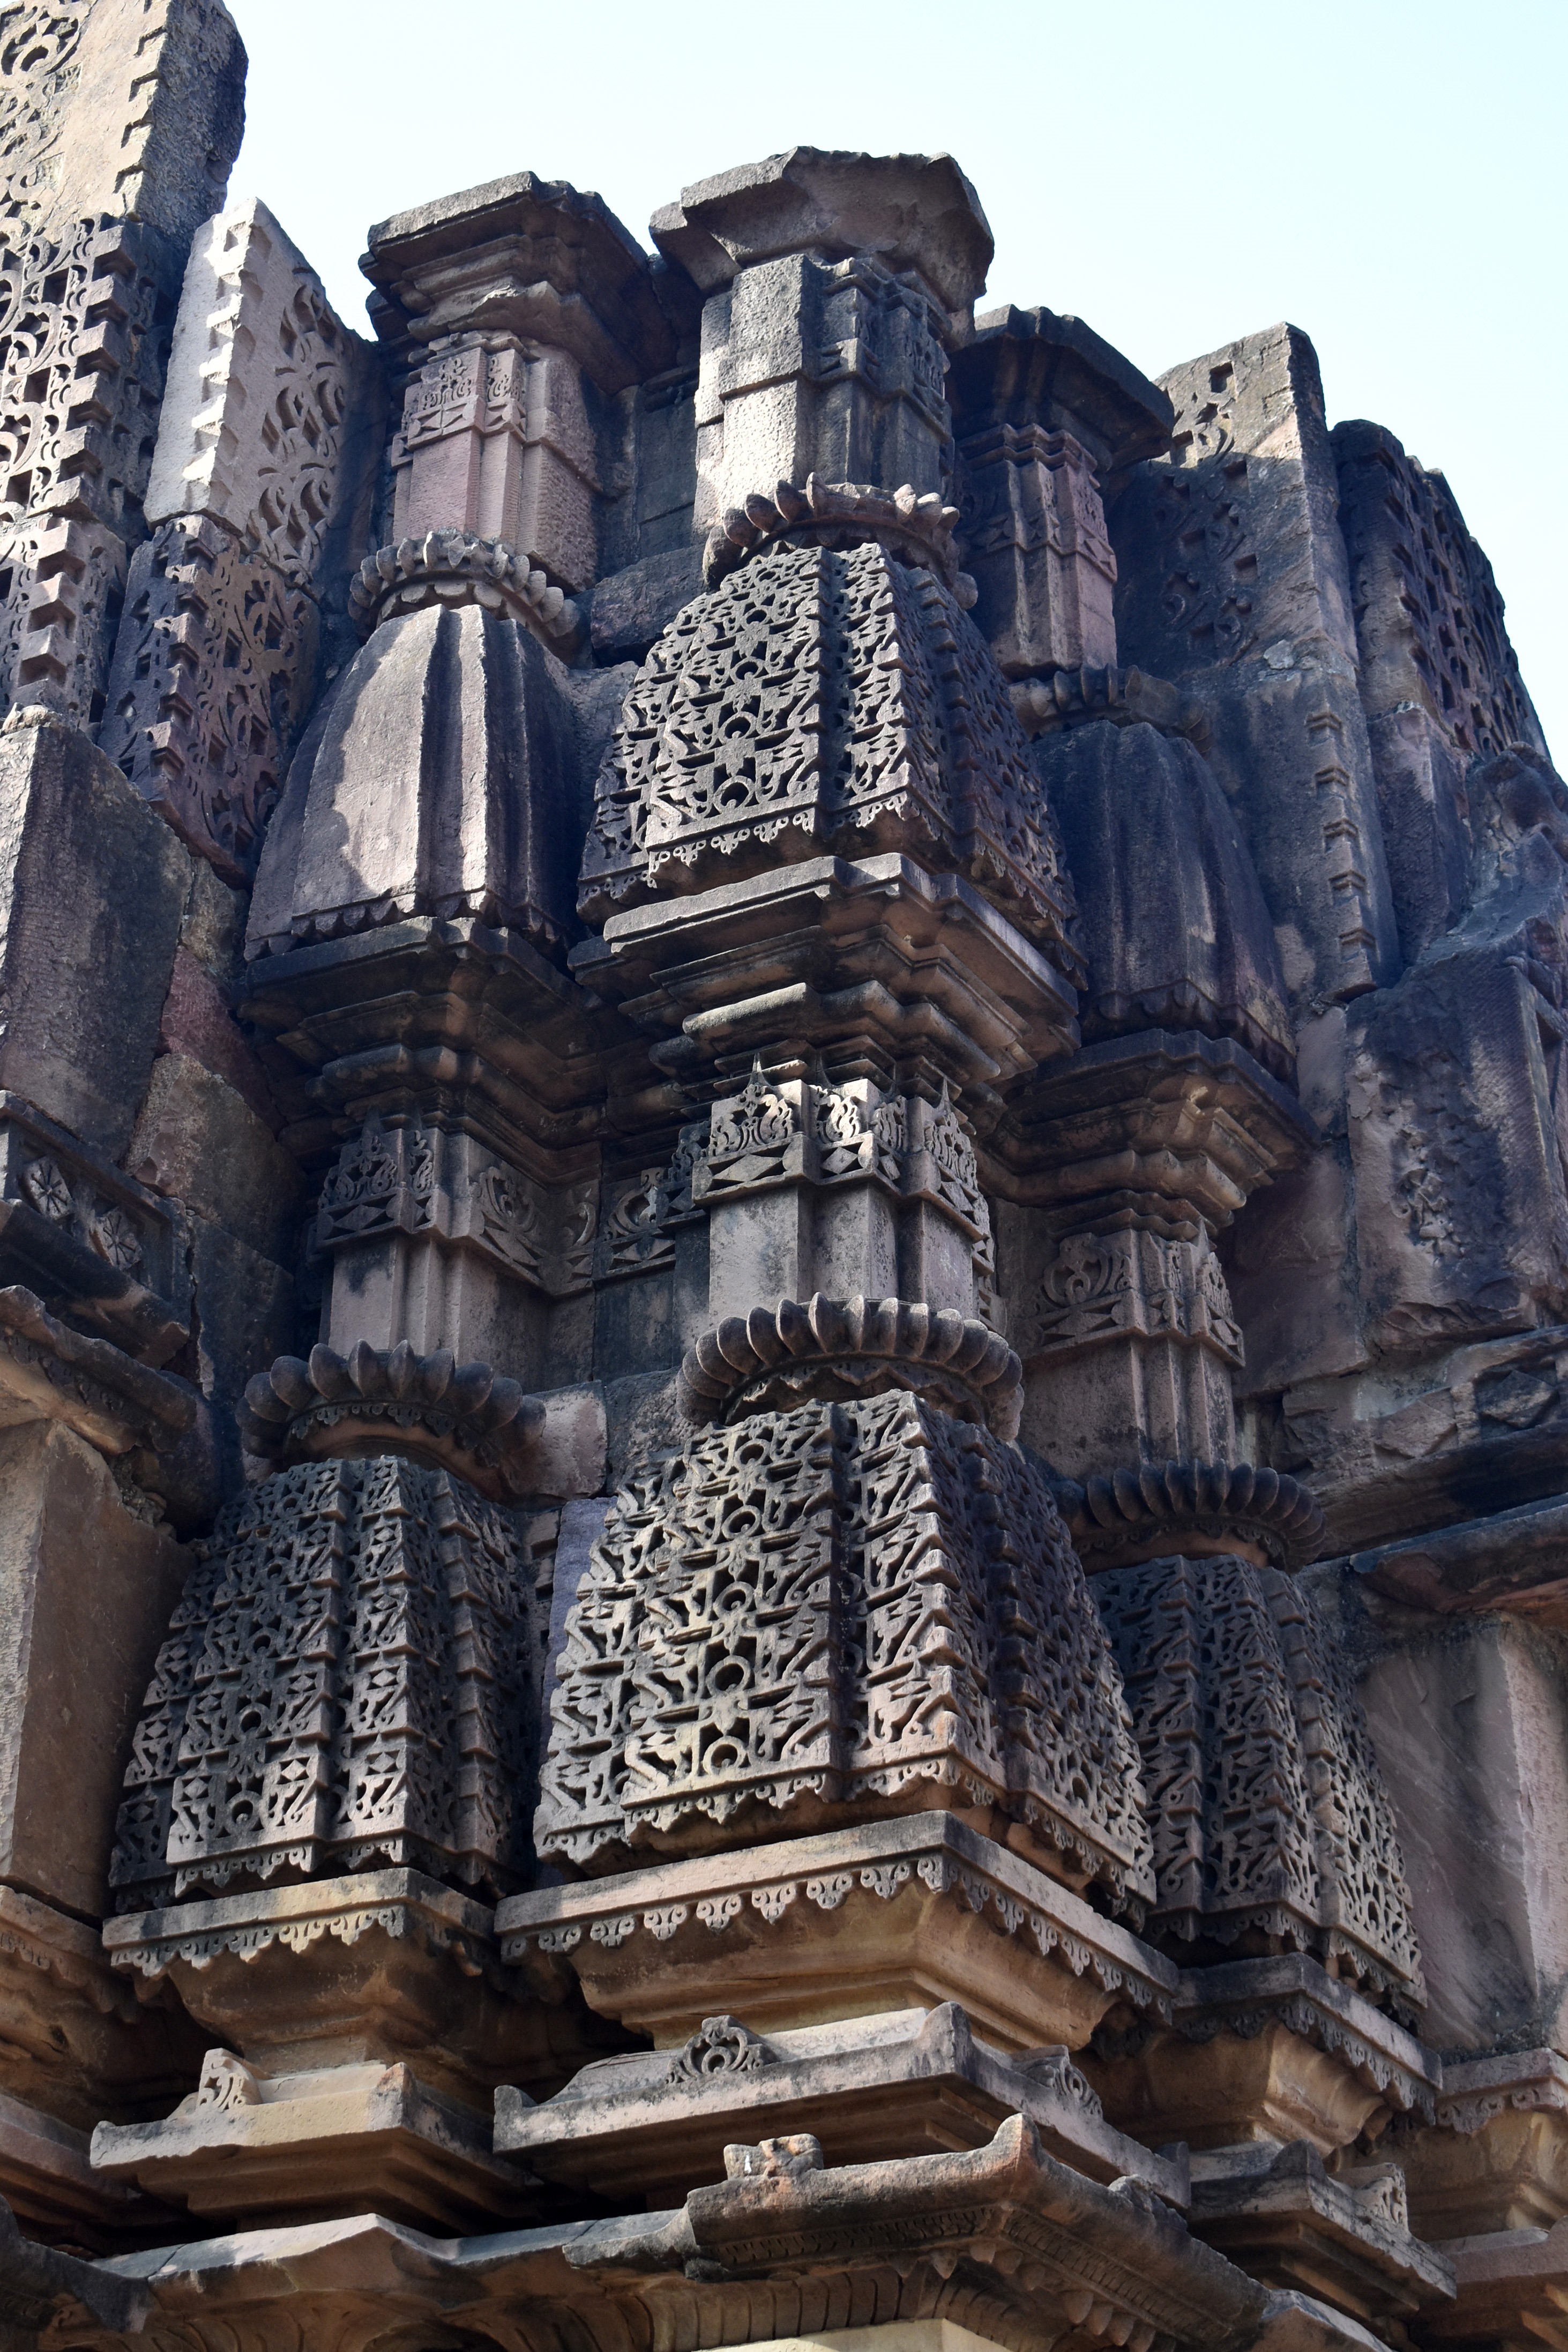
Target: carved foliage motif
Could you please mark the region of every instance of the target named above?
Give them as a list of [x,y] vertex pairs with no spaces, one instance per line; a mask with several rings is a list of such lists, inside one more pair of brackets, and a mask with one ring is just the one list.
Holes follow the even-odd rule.
[[236,887],[248,885],[280,782],[283,754],[294,733],[300,687],[310,676],[316,621],[311,602],[210,518],[181,515],[161,525],[132,559],[125,619],[115,651],[100,745],[181,835]]
[[693,1178],[698,1162],[705,1156],[710,1125],[706,1121],[683,1128],[668,1166],[646,1169],[635,1179],[608,1184],[595,1246],[595,1274],[600,1279],[653,1271],[674,1261],[674,1233],[679,1224],[693,1221]]
[[322,1187],[318,1215],[317,1241],[323,1248],[391,1229],[413,1232],[431,1222],[435,1154],[429,1131],[416,1125],[389,1130],[374,1112],[358,1136],[350,1139]]
[[[219,271],[228,299],[209,320],[210,340],[226,345],[226,382],[245,407],[261,411],[244,419],[247,438],[259,441],[254,503],[226,518],[244,536],[249,549],[275,567],[296,590],[315,588],[328,525],[337,499],[350,387],[344,363],[345,336],[319,280],[306,266],[295,266],[263,318],[246,299],[244,236],[234,229]],[[198,417],[194,425],[197,441],[220,426]]]
[[521,1782],[532,1734],[531,1579],[511,1520],[446,1473],[392,1457],[296,1466],[264,1480],[226,1508],[185,1586],[145,1699],[127,1775],[111,1874],[122,1908],[140,1908],[196,1885],[218,1888],[237,1874],[346,1873],[382,1864],[414,1865],[456,1884],[505,1890],[517,1884],[528,1850]]
[[373,1112],[361,1131],[348,1141],[322,1187],[317,1216],[316,1243],[326,1251],[395,1234],[437,1234],[446,1242],[468,1244],[537,1286],[560,1295],[586,1286],[592,1277],[598,1190],[592,1181],[547,1191],[502,1160],[470,1135],[426,1126],[416,1120],[390,1129]]
[[567,1625],[538,1824],[541,1850],[577,1860],[699,1819],[726,1824],[751,1802],[782,1807],[803,1796],[836,1803],[893,1797],[918,1781],[967,1791],[966,1801],[997,1801],[1124,1896],[1144,1883],[1148,1842],[1139,1811],[1137,1770],[1117,1675],[1079,1567],[1046,1485],[1023,1459],[985,1433],[896,1392],[868,1402],[755,1415],[640,1472],[616,1503]]
[[1117,1648],[1142,1755],[1154,1848],[1157,1893],[1150,1932],[1231,1942],[1251,1927],[1333,1958],[1373,1987],[1422,1998],[1419,1959],[1393,1824],[1352,1685],[1307,1595],[1280,1571],[1229,1558],[1166,1559],[1096,1575],[1090,1587]]
[[37,237],[0,253],[0,694],[14,701],[45,700],[83,726],[98,725],[110,648],[125,583],[127,542],[138,540],[166,352],[158,241],[134,222],[89,220],[62,240]]
[[1205,1344],[1236,1367],[1243,1362],[1242,1337],[1222,1270],[1204,1232],[1195,1242],[1171,1241],[1148,1233],[1125,1230],[1107,1234],[1078,1234],[1065,1238],[1045,1271],[1034,1306],[1035,1329],[1021,1337],[1021,1351],[1039,1355],[1132,1336]]
[[584,859],[583,908],[602,915],[619,899],[698,884],[713,860],[750,857],[793,834],[796,854],[811,843],[909,849],[962,867],[1034,931],[1062,940],[1072,904],[1057,835],[1021,730],[982,642],[936,574],[902,566],[874,543],[845,551],[781,546],[763,551],[676,617],[638,674],[599,781],[597,812]]
[[75,83],[74,59],[93,0],[28,0],[28,5],[8,7],[0,20],[0,175],[4,181],[0,215],[16,231],[35,224],[47,207],[58,173],[58,152],[64,103]]

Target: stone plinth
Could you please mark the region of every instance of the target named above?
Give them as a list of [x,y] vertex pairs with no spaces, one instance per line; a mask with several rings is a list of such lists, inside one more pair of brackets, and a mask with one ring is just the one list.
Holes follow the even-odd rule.
[[91,2140],[92,2176],[106,2186],[133,2182],[145,2191],[199,2216],[244,2216],[272,2224],[374,2210],[422,2229],[463,2231],[514,2218],[530,2204],[514,2171],[491,2157],[487,2119],[426,2089],[405,2063],[344,2063],[300,2074],[261,2076],[226,2051],[210,2051],[200,2084],[166,2121],[97,2127]]
[[1443,2254],[1411,2234],[1403,2175],[1395,2164],[1361,2164],[1330,2176],[1310,2141],[1286,2146],[1255,2140],[1193,2158],[1191,2225],[1205,2242],[1230,2255],[1269,2287],[1309,2293],[1376,2327],[1400,2323],[1426,2307],[1440,2307],[1454,2297],[1454,2272]]
[[[157,1626],[172,1609],[189,1563],[169,1531],[132,1512],[98,1450],[72,1430],[32,1414],[14,1389],[5,1402],[23,1421],[0,1432],[0,1684],[5,1698],[0,1755],[0,1876],[43,1903],[93,1917],[108,1907],[107,1863],[112,1817],[133,1737],[136,1706],[155,1655]],[[33,1375],[48,1387],[41,1364],[69,1371],[40,1349]],[[85,2022],[95,2034],[100,2024],[89,2005]],[[37,2095],[19,2081],[6,2085],[24,2096]]]
[[191,860],[116,768],[77,730],[46,717],[0,732],[0,905],[4,909],[0,974],[8,1009],[0,1052],[0,1083],[114,1160],[125,1150],[148,1082],[191,881]]
[[1444,2064],[1436,2132],[1400,2132],[1393,2150],[1405,2168],[1414,2225],[1421,2235],[1434,2241],[1477,2237],[1486,2232],[1550,2230],[1568,2212],[1568,2063],[1554,2050],[1534,2050]]

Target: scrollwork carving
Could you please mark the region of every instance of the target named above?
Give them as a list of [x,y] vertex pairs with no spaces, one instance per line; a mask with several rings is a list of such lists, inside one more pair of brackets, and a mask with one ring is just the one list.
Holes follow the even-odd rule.
[[1117,1648],[1142,1759],[1154,1850],[1157,1894],[1147,1933],[1184,1942],[1196,1937],[1230,1944],[1253,1927],[1321,1955],[1374,1992],[1424,1999],[1409,1901],[1389,1810],[1351,1679],[1305,1591],[1280,1572],[1233,1557],[1162,1560],[1097,1575],[1091,1587]]
[[672,2063],[668,2078],[670,2083],[698,2083],[715,2075],[753,2072],[773,2062],[774,2054],[766,2041],[731,2015],[705,2018],[699,2032],[691,2035]]
[[510,1520],[444,1471],[386,1456],[297,1466],[265,1479],[229,1506],[199,1553],[154,1670],[133,1744],[110,1874],[121,1909],[142,1909],[192,1887],[220,1888],[236,1876],[352,1874],[373,1862],[414,1866],[458,1885],[509,1889],[518,1883],[528,1842],[521,1778],[531,1718],[532,1581]]
[[759,1414],[637,1473],[613,1508],[567,1625],[537,1828],[542,1851],[583,1862],[699,1822],[728,1826],[758,1804],[783,1809],[800,1798],[872,1810],[921,1782],[1003,1807],[1065,1856],[1068,1873],[1104,1878],[1117,1901],[1135,1897],[1147,1868],[1136,1771],[1117,1678],[1080,1572],[1044,1480],[1012,1449],[898,1392],[868,1402]]

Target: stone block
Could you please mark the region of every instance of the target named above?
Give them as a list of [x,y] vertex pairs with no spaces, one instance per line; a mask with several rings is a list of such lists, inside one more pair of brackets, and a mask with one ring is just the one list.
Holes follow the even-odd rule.
[[590,643],[598,662],[641,661],[675,614],[702,591],[701,549],[693,546],[649,555],[597,583],[594,590],[590,621]]
[[1400,2134],[1394,2149],[1405,2168],[1413,2225],[1427,2240],[1473,2239],[1492,2231],[1521,2232],[1552,2229],[1568,2211],[1568,2063],[1553,2050],[1538,2049],[1446,2063],[1436,2131]]
[[1308,2143],[1326,2158],[1363,2137],[1375,2142],[1394,2116],[1432,2120],[1444,2071],[1437,2052],[1306,1955],[1290,1952],[1183,1970],[1173,1999],[1173,2031],[1124,2034],[1112,2025],[1100,2035],[1082,2061],[1113,2125],[1149,2145],[1184,2138],[1196,2151],[1261,2139]]
[[1554,1649],[1542,1636],[1504,1618],[1453,1619],[1384,1641],[1362,1678],[1362,1694],[1404,1853],[1428,1988],[1424,2033],[1440,2048],[1467,2054],[1529,2042],[1554,2043],[1568,2028],[1568,1907],[1555,1858],[1568,1829],[1568,1776],[1561,1731],[1568,1699]]
[[127,601],[107,688],[101,745],[188,846],[236,887],[249,883],[287,761],[317,678],[318,614],[310,598],[213,520],[181,516],[159,526],[132,558]]
[[100,2255],[119,2251],[129,2237],[174,2226],[174,2215],[121,2183],[95,2176],[89,2161],[89,2134],[22,2100],[0,2092],[0,2194],[30,2239],[79,2244]]
[[271,1130],[230,1083],[185,1052],[165,1052],[157,1059],[126,1155],[128,1168],[140,1182],[180,1202],[195,1216],[218,1224],[249,1250],[277,1265],[291,1263],[303,1187],[297,1163],[274,1139]]
[[[227,986],[184,944],[194,929],[187,914],[171,976],[170,989],[160,1021],[160,1045],[165,1055],[184,1056],[197,1063],[240,1097],[253,1115],[275,1134],[280,1122],[264,1071],[233,1017]],[[204,861],[199,870],[211,875],[212,869]],[[213,887],[223,889],[214,876]]]
[[1454,2297],[1453,2271],[1441,2253],[1411,2235],[1404,2177],[1394,2163],[1353,2166],[1331,2176],[1310,2141],[1288,2145],[1254,2140],[1193,2158],[1191,2226],[1203,2242],[1230,2256],[1272,2288],[1317,2289],[1354,2317],[1385,2326]]
[[198,1333],[198,1368],[202,1391],[212,1399],[218,1433],[237,1470],[237,1443],[231,1418],[248,1378],[282,1354],[292,1352],[297,1345],[298,1291],[295,1273],[255,1251],[224,1227],[198,1215],[184,1218]]
[[5,140],[11,207],[29,226],[56,234],[87,216],[105,213],[143,220],[180,247],[221,198],[243,131],[246,53],[222,0],[160,0],[150,9],[140,0],[89,0],[88,5],[59,13],[22,64],[20,102]]
[[1357,651],[1348,563],[1337,518],[1338,486],[1315,352],[1300,331],[1284,325],[1239,340],[1160,379],[1176,411],[1172,455],[1139,465],[1109,519],[1119,570],[1117,625],[1120,657],[1205,691],[1213,699],[1213,761],[1236,808],[1275,924],[1285,980],[1297,1006],[1340,1001],[1394,978],[1399,951],[1384,855],[1365,719],[1357,688]]
[[91,1917],[106,1909],[112,1822],[142,1693],[189,1562],[172,1537],[128,1511],[103,1461],[74,1433],[40,1422],[0,1431],[0,1664],[5,1688],[4,1740],[0,1744],[0,1878],[50,1903]]
[[59,2223],[62,2207],[105,2227],[133,2225],[138,2217],[107,2182],[93,2179],[88,2159],[88,2134],[105,2115],[122,2120],[155,2114],[191,2084],[200,2065],[201,2041],[166,1992],[142,2003],[124,1981],[116,1978],[102,1950],[97,1927],[8,1886],[0,1886],[0,2178],[16,2210]]
[[[395,1867],[271,1887],[118,1916],[104,1925],[103,1949],[125,1981],[172,1982],[193,2019],[225,2040],[259,2078],[324,2077],[337,2068],[410,2068],[421,2087],[440,2101],[484,2116],[496,2083],[521,2080],[548,2096],[593,2053],[596,2037],[570,2008],[531,2002],[515,1973],[498,1968],[490,1908],[412,1868]],[[341,2082],[355,2098],[370,2088],[363,2074]],[[280,2097],[310,2095],[295,2079]]]
[[428,342],[463,331],[497,332],[567,352],[605,394],[615,394],[669,364],[675,357],[675,337],[655,290],[653,268],[642,247],[597,195],[526,171],[411,208],[369,228],[364,269],[381,297],[376,331],[386,339]]
[[0,980],[5,994],[5,1034],[0,1040],[0,1082],[114,1159],[125,1150],[149,1077],[191,878],[188,856],[111,764],[76,730],[54,721],[15,727],[0,735]]
[[1428,962],[1355,1012],[1347,1033],[1348,1120],[1362,1309],[1371,1348],[1384,1356],[1423,1353],[1443,1339],[1478,1339],[1527,1328],[1568,1306],[1568,1196],[1535,992],[1518,963],[1480,947]]
[[97,2125],[90,2143],[92,2176],[104,2184],[129,2183],[195,2214],[264,2224],[359,2214],[368,2206],[417,2230],[464,2232],[525,2217],[534,2204],[512,2170],[491,2155],[489,2120],[423,2087],[406,2063],[351,2063],[305,2073],[259,2075],[227,2051],[208,2052],[200,2084],[164,2121]]
[[[683,1382],[711,1401],[755,1372],[752,1409],[693,1437],[680,1454],[647,1464],[617,1497],[578,1594],[562,1654],[534,1833],[541,1853],[601,1871],[647,1849],[742,1843],[762,1821],[801,1831],[878,1817],[921,1786],[939,1807],[963,1790],[1044,1869],[1079,1887],[1101,1880],[1122,1908],[1151,1887],[1135,1761],[1107,1637],[1043,1476],[990,1431],[949,1417],[975,1401],[932,1383],[945,1351],[1000,1387],[1008,1350],[984,1326],[905,1309],[910,1364],[889,1365],[892,1332],[867,1336],[862,1307],[852,1338],[844,1309],[820,1298],[793,1311],[797,1353],[778,1335],[736,1365],[710,1347],[685,1361]],[[737,1479],[754,1501],[733,1517],[727,1500]],[[723,1595],[742,1587],[751,1597],[739,1616]],[[785,1360],[776,1391],[764,1366]],[[691,1655],[686,1627],[705,1629]],[[720,1332],[741,1357],[735,1326]],[[936,1366],[918,1360],[929,1337]]]
[[47,703],[86,733],[96,728],[105,710],[114,631],[110,615],[124,593],[127,551],[122,539],[103,525],[75,517],[22,515],[0,539],[0,693],[12,704]]

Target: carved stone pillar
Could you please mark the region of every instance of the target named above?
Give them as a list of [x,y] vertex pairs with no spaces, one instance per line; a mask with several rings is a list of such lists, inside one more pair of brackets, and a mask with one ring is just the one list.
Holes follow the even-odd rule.
[[662,253],[685,268],[706,296],[699,391],[697,527],[705,529],[743,511],[748,495],[770,496],[776,482],[804,486],[809,476],[934,495],[944,488],[952,447],[944,392],[945,348],[963,334],[994,246],[974,193],[951,158],[878,157],[800,149],[699,184],[655,215],[650,226]]
[[1299,1156],[1310,1130],[1292,1094],[1233,1040],[1153,1029],[1102,1039],[1023,1095],[991,1148],[1005,1159],[1014,1209],[1005,1222],[1000,1285],[1009,1302],[1008,1332],[1027,1366],[1025,1435],[1062,1471],[1079,1479],[1116,1466],[1236,1460],[1233,1375],[1243,1360],[1242,1337],[1214,1244],[1256,1188]]
[[373,226],[364,267],[375,288],[376,329],[406,370],[401,427],[393,444],[395,541],[365,569],[363,619],[428,601],[497,601],[536,626],[540,597],[588,588],[598,572],[598,509],[604,491],[596,439],[620,394],[673,362],[677,338],[656,296],[648,258],[598,197],[524,172]]
[[973,1142],[945,1091],[934,1106],[918,1095],[886,1094],[864,1078],[836,1087],[795,1079],[768,1080],[758,1065],[742,1093],[716,1101],[690,1185],[692,1202],[707,1211],[709,1225],[709,1312],[712,1320],[814,1294],[923,1299],[933,1308],[984,1315],[992,1310],[994,1262],[989,1212],[979,1181]]
[[1059,670],[1115,668],[1118,652],[1113,602],[1117,571],[1106,525],[1102,489],[1106,476],[1165,447],[1173,415],[1167,398],[1079,320],[1010,307],[981,316],[975,336],[953,359],[950,386],[957,445],[955,488],[965,562],[979,591],[974,615],[1008,678],[1046,677]]

